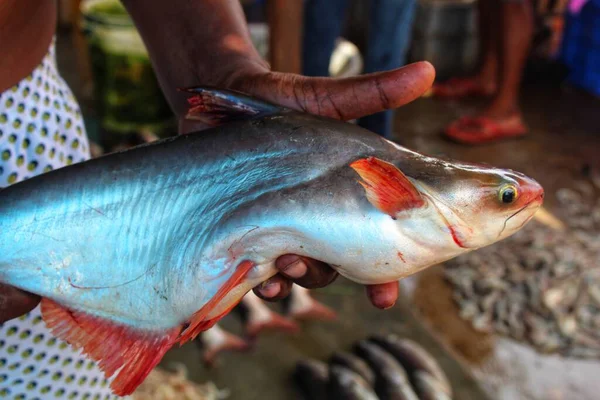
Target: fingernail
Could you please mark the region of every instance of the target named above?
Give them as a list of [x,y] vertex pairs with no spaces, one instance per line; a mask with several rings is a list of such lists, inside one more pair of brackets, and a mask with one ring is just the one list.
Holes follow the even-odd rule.
[[278,295],[281,289],[281,286],[279,282],[275,282],[268,281],[261,283],[259,290],[263,296],[269,298],[274,297]]
[[307,271],[307,266],[302,260],[298,260],[282,268],[282,272],[289,277],[295,279],[301,278],[305,275]]

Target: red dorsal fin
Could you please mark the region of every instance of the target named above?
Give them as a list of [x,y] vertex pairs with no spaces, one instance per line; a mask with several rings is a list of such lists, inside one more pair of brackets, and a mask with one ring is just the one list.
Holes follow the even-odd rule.
[[223,299],[226,295],[244,279],[247,273],[255,264],[250,261],[242,261],[237,267],[233,274],[210,300],[198,311],[194,314],[190,320],[189,325],[181,335],[178,340],[181,344],[194,339],[197,335],[213,326],[216,322],[230,311],[237,303],[230,306],[227,311],[221,314],[218,318],[213,318],[207,321],[207,317],[210,313]]
[[159,363],[166,351],[174,345],[181,330],[179,327],[166,332],[143,332],[77,311],[70,310],[44,297],[41,302],[41,308],[43,319],[52,333],[59,338],[69,343],[77,349],[83,348],[83,353],[88,355],[97,362],[107,378],[111,377],[116,371],[120,369],[118,374],[111,384],[111,388],[116,395],[123,396],[131,394],[140,385],[155,366]]
[[373,157],[369,157],[355,161],[350,165],[360,176],[364,182],[359,182],[365,189],[369,202],[381,211],[394,217],[400,212],[404,210],[421,207],[425,202],[419,192],[403,173],[396,167],[392,164]]
[[206,87],[195,87],[180,90],[195,94],[187,100],[191,107],[186,115],[186,119],[197,120],[211,126],[216,126],[228,122],[256,118],[268,115],[276,114],[284,110],[284,108],[251,97],[239,92]]

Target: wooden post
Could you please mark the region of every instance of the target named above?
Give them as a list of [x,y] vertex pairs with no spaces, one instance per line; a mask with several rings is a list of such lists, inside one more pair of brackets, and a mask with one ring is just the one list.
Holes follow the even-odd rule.
[[302,47],[303,11],[304,0],[267,0],[267,9],[268,21],[270,28],[270,37],[269,60],[272,70],[276,71],[300,74],[302,70],[302,63],[301,59]]
[[91,64],[86,39],[82,32],[82,19],[81,6],[82,0],[71,0],[71,14],[72,36],[74,47],[76,48],[78,68],[80,75],[81,81],[85,88],[84,91],[90,94],[93,83],[93,78],[91,68]]

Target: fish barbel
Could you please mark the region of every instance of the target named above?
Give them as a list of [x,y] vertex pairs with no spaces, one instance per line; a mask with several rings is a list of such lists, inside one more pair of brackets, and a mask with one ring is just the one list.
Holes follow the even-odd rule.
[[55,170],[13,185],[0,191],[0,282],[40,295],[43,318],[53,334],[82,350],[98,363],[108,377],[119,371],[111,386],[116,395],[131,394],[171,346],[189,341],[218,321],[251,289],[276,274],[275,261],[282,254],[295,254],[321,260],[355,283],[367,284],[390,283],[463,253],[494,243],[518,231],[542,204],[543,190],[535,180],[513,171],[434,158],[412,151],[352,124],[277,107],[237,93],[213,89],[194,88],[188,118],[219,125],[205,131],[177,136]]

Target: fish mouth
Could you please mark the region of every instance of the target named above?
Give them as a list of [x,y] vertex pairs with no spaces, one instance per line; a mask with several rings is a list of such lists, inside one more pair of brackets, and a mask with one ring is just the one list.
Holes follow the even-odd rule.
[[[521,208],[507,218],[504,222],[503,227],[499,234],[498,233],[498,238],[500,238],[505,230],[509,221],[514,217],[518,215],[522,212],[528,209],[532,204],[537,205],[534,203],[539,203],[537,199],[533,199],[527,203]],[[526,224],[533,216],[533,213],[531,216],[524,221],[523,222],[516,230],[518,230]]]

